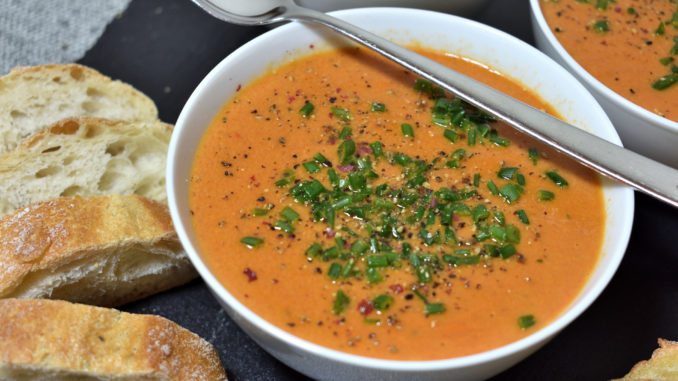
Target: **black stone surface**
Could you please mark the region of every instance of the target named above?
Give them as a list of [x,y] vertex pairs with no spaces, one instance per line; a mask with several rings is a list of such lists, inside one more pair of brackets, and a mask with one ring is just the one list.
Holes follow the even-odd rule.
[[[678,340],[678,211],[646,196],[637,194],[635,222],[627,253],[616,275],[603,293],[586,312],[535,354],[492,379],[493,381],[520,380],[604,380],[623,376],[635,362],[649,357],[659,337]],[[187,0],[134,0],[126,11],[109,25],[102,37],[80,62],[116,79],[128,82],[147,94],[157,103],[162,120],[173,124],[192,91],[213,66],[238,47],[267,30],[263,27],[243,27],[226,24],[209,16]],[[282,364],[269,355],[243,333],[220,307],[202,281],[196,280],[189,284],[123,307],[124,311],[157,314],[168,318],[195,332],[215,345],[231,380],[303,380],[307,378]],[[528,0],[493,0],[486,8],[471,17],[509,33],[529,43],[533,43]]]

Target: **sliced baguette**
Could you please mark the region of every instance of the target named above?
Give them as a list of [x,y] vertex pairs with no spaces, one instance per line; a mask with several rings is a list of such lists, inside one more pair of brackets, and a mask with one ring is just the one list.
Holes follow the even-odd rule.
[[117,306],[186,283],[197,276],[179,241],[165,205],[136,195],[61,198],[34,204],[0,218],[0,298],[42,298],[59,299],[103,306]]
[[73,118],[60,121],[26,139],[12,151],[0,158],[0,216],[35,202],[76,195],[87,196],[111,194],[138,194],[165,203],[166,199],[164,170],[172,126],[161,122],[136,122],[114,121],[97,118]]
[[138,380],[197,381],[215,381],[226,380],[226,375],[214,347],[202,338],[171,321],[158,316],[126,313],[112,309],[95,307],[61,301],[5,299],[0,301],[0,379],[8,381],[21,380],[47,380],[51,381],[80,380],[101,380],[134,381]]
[[0,78],[0,155],[11,151],[20,140],[64,118],[87,116],[133,121],[155,121],[158,116],[157,108],[150,98],[127,84],[118,81],[114,81],[94,70],[76,63],[16,68]]

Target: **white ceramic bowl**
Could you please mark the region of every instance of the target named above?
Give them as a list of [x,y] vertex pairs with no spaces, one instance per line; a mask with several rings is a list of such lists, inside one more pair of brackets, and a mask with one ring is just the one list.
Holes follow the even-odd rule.
[[423,9],[452,13],[458,15],[468,15],[480,9],[486,4],[488,0],[296,0],[299,5],[324,12],[350,8],[367,7],[403,7]]
[[623,142],[625,147],[678,169],[678,123],[662,117],[635,104],[610,89],[590,74],[578,63],[574,59],[559,42],[549,27],[541,11],[539,0],[530,0],[532,25],[536,43],[538,48],[563,66],[585,85],[598,101],[611,119]]
[[[634,204],[632,190],[604,181],[607,217],[602,257],[592,276],[576,299],[555,321],[525,338],[496,349],[470,356],[434,361],[397,361],[368,358],[335,351],[298,338],[268,323],[244,306],[225,289],[206,266],[191,223],[188,199],[188,179],[196,149],[207,127],[220,108],[234,93],[240,84],[245,85],[270,68],[303,54],[309,45],[315,45],[315,50],[344,42],[325,29],[297,23],[292,23],[272,30],[244,45],[226,58],[209,73],[190,97],[179,117],[170,145],[167,172],[169,205],[175,226],[191,260],[213,293],[233,319],[258,343],[271,354],[293,368],[314,378],[332,380],[413,380],[474,380],[487,378],[504,370],[535,351],[585,310],[601,292],[615,272],[626,248],[631,228]],[[487,64],[520,81],[537,92],[569,121],[615,143],[620,141],[610,121],[590,94],[566,71],[536,49],[517,39],[484,25],[454,16],[426,11],[394,8],[369,9],[364,8],[335,12],[334,15],[404,44],[415,42],[468,57]]]

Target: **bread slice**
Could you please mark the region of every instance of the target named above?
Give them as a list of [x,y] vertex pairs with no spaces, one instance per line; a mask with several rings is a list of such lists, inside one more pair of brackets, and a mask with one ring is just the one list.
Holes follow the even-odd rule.
[[678,380],[678,342],[658,338],[659,348],[655,350],[649,360],[641,361],[635,364],[627,375],[622,378],[612,381],[633,380],[650,380],[663,381]]
[[99,380],[134,381],[138,380],[195,381],[219,381],[227,379],[217,353],[212,345],[198,336],[173,322],[158,316],[126,313],[111,309],[69,303],[64,301],[7,299],[0,301],[0,379],[7,381],[22,380]]
[[117,306],[188,282],[197,275],[179,241],[166,206],[136,195],[109,195],[111,196],[61,198],[34,204],[0,218],[0,298],[42,298],[59,299],[103,306]]
[[161,122],[136,122],[114,121],[97,118],[73,118],[60,121],[26,139],[12,151],[0,158],[0,216],[35,202],[76,195],[86,196],[112,194],[138,194],[165,203],[166,199],[164,170],[172,126]]
[[155,121],[158,116],[157,108],[151,99],[128,84],[113,80],[88,67],[75,64],[57,64],[40,66],[15,68],[8,74],[0,77],[0,156],[12,150],[20,140],[64,118],[88,116],[131,121]]

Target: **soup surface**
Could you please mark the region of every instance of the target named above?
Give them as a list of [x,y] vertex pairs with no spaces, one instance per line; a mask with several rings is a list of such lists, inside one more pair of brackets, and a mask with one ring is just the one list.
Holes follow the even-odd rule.
[[[283,330],[331,349],[378,358],[417,360],[441,359],[477,353],[515,341],[548,324],[575,299],[599,259],[605,217],[602,190],[597,176],[562,156],[520,136],[507,127],[400,68],[360,48],[314,54],[278,68],[239,90],[217,115],[201,143],[193,165],[190,189],[192,220],[208,265],[228,290],[251,310]],[[540,108],[553,111],[534,94],[487,67],[453,56],[422,50],[428,56]]]
[[583,68],[612,90],[629,100],[646,109],[674,121],[678,121],[678,4],[671,0],[557,0],[541,0],[540,5],[545,18],[554,34],[563,46]]

